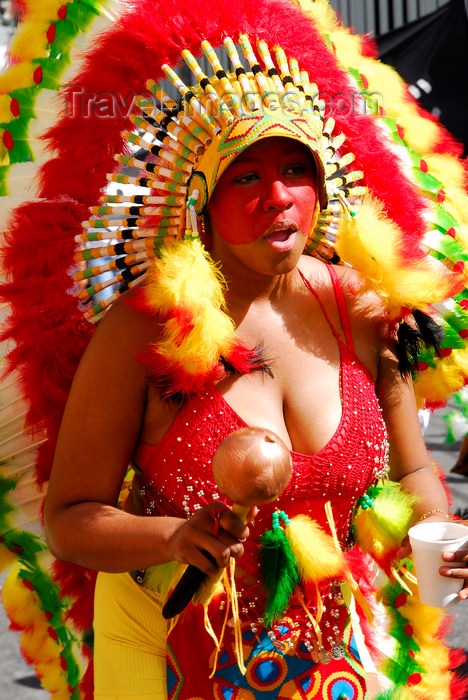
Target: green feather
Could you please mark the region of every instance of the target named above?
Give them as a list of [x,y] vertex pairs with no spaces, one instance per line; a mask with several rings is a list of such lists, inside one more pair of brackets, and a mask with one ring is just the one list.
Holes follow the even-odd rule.
[[287,608],[292,595],[299,582],[299,578],[292,552],[286,537],[281,527],[274,527],[273,530],[266,531],[261,538],[261,546],[259,554],[261,574],[267,589],[267,596],[264,618],[265,625],[271,625],[275,619],[279,619]]
[[2,539],[2,543],[11,551],[17,554],[20,561],[26,563],[33,562],[35,565],[37,555],[46,549],[45,542],[36,535],[25,530],[13,529],[9,531],[1,533]]
[[[414,657],[420,650],[418,645],[413,636],[409,635],[406,630],[408,619],[401,614],[395,603],[397,596],[407,594],[398,582],[387,584],[382,592],[382,599],[390,619],[390,624],[388,632],[395,640],[395,646],[391,656],[386,659],[380,669],[396,686],[405,687],[408,676],[414,673],[420,673],[424,675],[425,669]],[[408,567],[412,566],[408,560]]]
[[50,48],[49,59],[52,60],[56,60],[61,56],[65,55],[69,56],[71,44],[79,32],[79,29],[71,22],[67,20],[57,21],[55,24],[55,28],[56,32],[54,42]]
[[40,84],[41,89],[45,88],[51,90],[58,90],[61,84],[60,80],[63,72],[68,66],[70,61],[69,56],[66,54],[58,58],[54,58],[53,60],[45,59],[36,59],[31,63],[41,65],[43,72],[42,80]]
[[86,2],[79,3],[75,2],[67,5],[67,15],[66,19],[71,22],[81,31],[86,31],[92,20],[101,14],[100,9],[100,3]]

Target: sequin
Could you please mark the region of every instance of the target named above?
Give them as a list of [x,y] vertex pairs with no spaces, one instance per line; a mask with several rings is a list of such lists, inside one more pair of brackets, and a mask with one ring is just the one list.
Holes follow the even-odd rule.
[[337,660],[342,659],[345,655],[344,647],[340,645],[336,645],[332,647],[331,652],[333,659]]

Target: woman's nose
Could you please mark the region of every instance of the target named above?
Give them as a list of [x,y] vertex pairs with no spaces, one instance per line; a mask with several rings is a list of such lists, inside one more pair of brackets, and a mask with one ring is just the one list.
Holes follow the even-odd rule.
[[274,179],[269,185],[264,198],[264,210],[279,210],[281,211],[289,209],[292,205],[293,201],[292,195],[288,187],[279,179]]

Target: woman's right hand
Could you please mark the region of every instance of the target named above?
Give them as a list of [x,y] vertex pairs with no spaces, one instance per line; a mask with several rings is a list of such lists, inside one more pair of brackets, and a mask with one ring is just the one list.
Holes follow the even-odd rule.
[[[208,575],[215,575],[219,568],[223,568],[228,565],[230,557],[237,559],[242,556],[244,551],[242,542],[249,536],[249,528],[226,504],[216,501],[198,510],[186,521],[171,519],[174,523],[174,528],[167,542],[169,558],[185,564],[192,564]],[[257,509],[253,507],[248,515],[248,521],[255,517]],[[208,552],[217,563],[216,567],[203,552]]]

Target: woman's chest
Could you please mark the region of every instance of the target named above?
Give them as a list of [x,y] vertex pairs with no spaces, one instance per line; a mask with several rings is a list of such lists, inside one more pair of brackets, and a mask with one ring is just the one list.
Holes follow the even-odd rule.
[[[352,365],[345,360],[343,379],[343,407],[338,426],[318,453],[306,454],[299,451],[292,452],[293,474],[290,484],[279,501],[300,512],[308,511],[315,501],[340,503],[358,498],[386,466],[387,440],[386,431],[371,382],[359,364]],[[143,472],[148,492],[146,504],[148,514],[155,508],[157,512],[172,514],[191,514],[194,510],[222,497],[212,477],[211,464],[214,453],[221,441],[233,431],[245,426],[246,422],[218,391],[214,385],[209,391],[185,404],[168,432],[159,445],[140,445],[135,458]],[[251,425],[264,425],[264,417],[260,409]]]
[[[290,449],[309,454],[316,453],[327,443],[339,424],[342,414],[342,386],[340,354],[337,347],[331,358],[311,354],[305,348],[265,344],[262,352],[267,369],[242,375],[227,375],[216,383],[217,390],[223,397],[225,401],[245,424],[267,428],[279,435]],[[159,443],[172,424],[178,411],[178,405],[170,402],[163,403],[150,387],[141,440],[153,445]]]

